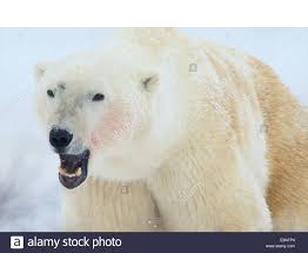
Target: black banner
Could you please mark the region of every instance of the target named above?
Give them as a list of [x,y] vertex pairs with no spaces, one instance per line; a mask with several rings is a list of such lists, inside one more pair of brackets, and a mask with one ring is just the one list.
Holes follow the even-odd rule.
[[156,233],[132,233],[128,232],[122,233],[98,232],[93,233],[85,232],[0,232],[0,253],[48,253],[52,252],[59,253],[72,253],[76,252],[83,253],[119,252],[128,253],[188,253],[227,253],[231,252],[248,253],[259,253],[263,252],[268,253],[283,252],[287,253],[300,252],[308,253],[308,233],[290,233],[286,232],[280,233],[275,233],[271,232],[263,233],[256,232],[250,233],[203,233],[205,232],[185,233],[162,232]]

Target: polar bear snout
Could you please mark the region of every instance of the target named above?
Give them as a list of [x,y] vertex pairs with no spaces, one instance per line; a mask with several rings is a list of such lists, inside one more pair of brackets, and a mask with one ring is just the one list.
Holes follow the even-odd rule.
[[69,133],[67,130],[58,128],[59,127],[53,127],[50,132],[49,135],[49,141],[53,148],[54,147],[58,153],[62,151],[69,146],[73,138],[73,134]]

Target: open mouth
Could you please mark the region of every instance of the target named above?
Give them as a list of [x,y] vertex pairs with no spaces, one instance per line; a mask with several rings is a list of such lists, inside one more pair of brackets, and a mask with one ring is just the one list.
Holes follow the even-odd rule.
[[69,189],[73,189],[77,187],[84,182],[87,177],[88,171],[88,162],[90,154],[90,150],[86,150],[80,154],[74,155],[76,154],[59,154],[61,163],[59,169],[59,179],[63,186]]

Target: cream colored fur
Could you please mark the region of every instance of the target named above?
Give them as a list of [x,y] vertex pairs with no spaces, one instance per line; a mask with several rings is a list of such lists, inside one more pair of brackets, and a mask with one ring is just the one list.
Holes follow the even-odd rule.
[[128,184],[117,184],[113,182],[103,182],[99,179],[89,178],[87,183],[73,191],[68,190],[64,190],[64,205],[65,229],[71,231],[124,231],[159,231],[162,227],[161,222],[155,206],[149,192],[143,185],[137,182]]
[[[38,106],[41,118],[48,130],[55,122],[61,122],[73,129],[84,146],[91,149],[90,172],[92,177],[74,191],[65,191],[66,228],[73,230],[151,230],[188,231],[233,231],[306,230],[308,226],[308,174],[307,113],[269,67],[258,60],[237,50],[187,37],[170,28],[139,28],[120,31],[112,43],[94,52],[79,54],[51,64],[38,66],[36,72],[38,83]],[[73,105],[87,89],[100,89],[107,94],[106,103],[100,107],[84,103],[77,111]],[[45,93],[48,87],[60,81],[68,81],[68,90],[59,102],[51,104]],[[124,194],[119,191],[123,183],[127,185],[130,191]],[[151,77],[146,88],[142,82]],[[74,117],[64,116],[68,110]]]

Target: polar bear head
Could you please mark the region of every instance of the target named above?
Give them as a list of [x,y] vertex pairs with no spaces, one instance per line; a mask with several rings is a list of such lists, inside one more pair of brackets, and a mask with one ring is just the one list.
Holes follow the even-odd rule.
[[66,188],[75,188],[84,182],[89,174],[94,176],[121,181],[132,180],[146,177],[162,164],[168,154],[168,150],[175,145],[183,128],[185,99],[181,93],[183,89],[181,85],[180,65],[174,59],[180,50],[170,46],[176,41],[178,34],[170,29],[129,29],[101,48],[92,51],[75,54],[55,62],[40,63],[36,66],[35,73],[37,84],[37,106],[40,118],[46,130],[51,147],[60,157],[59,179]]

